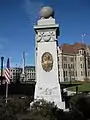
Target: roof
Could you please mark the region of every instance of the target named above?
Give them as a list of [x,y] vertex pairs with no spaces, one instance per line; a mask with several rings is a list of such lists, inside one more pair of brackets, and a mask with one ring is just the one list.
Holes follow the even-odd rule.
[[[25,66],[25,69],[31,70],[35,70],[35,66]],[[12,68],[11,69],[23,70],[22,69],[24,68],[14,67]]]
[[16,69],[14,70],[18,69],[16,70],[22,70],[22,68],[18,67],[14,67],[9,69],[14,69],[12,70]]
[[78,43],[74,43],[76,44],[62,44],[60,47],[61,50],[65,53],[70,53],[74,54],[78,53],[78,50],[83,49],[85,50],[86,48],[86,44]]
[[25,69],[34,70],[35,68],[35,66],[25,66]]

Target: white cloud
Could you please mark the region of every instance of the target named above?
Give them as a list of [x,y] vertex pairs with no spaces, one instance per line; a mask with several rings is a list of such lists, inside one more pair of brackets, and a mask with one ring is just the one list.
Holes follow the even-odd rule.
[[26,14],[27,14],[30,21],[32,23],[38,18],[39,14],[39,12],[41,8],[44,4],[41,2],[37,0],[38,1],[32,0],[24,0],[24,5],[23,6],[26,12]]

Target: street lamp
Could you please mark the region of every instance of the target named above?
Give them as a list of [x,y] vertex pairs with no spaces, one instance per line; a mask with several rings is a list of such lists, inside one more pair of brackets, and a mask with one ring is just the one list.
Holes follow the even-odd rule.
[[82,34],[82,44],[84,41],[84,36],[86,36],[86,34]]
[[71,83],[71,67],[69,67],[69,71],[70,79],[70,85]]
[[16,65],[16,84],[17,82],[17,63]]
[[3,82],[3,65],[4,57],[2,55],[1,60],[1,86]]

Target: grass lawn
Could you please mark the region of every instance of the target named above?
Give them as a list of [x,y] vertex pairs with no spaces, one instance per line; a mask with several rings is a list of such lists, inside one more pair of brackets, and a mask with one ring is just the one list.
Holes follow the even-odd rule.
[[[82,85],[78,85],[78,91],[81,92],[86,92],[84,91],[89,92],[90,90],[90,82],[81,82],[77,81],[79,82],[72,82],[72,84],[78,84],[76,83],[80,84],[79,83]],[[68,90],[72,91],[76,91],[76,86],[67,88]],[[71,82],[65,82],[65,85],[67,83],[68,84]]]

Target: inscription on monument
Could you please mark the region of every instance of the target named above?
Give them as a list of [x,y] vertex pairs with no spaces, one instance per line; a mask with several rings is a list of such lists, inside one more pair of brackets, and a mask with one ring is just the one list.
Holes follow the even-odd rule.
[[42,55],[41,61],[42,67],[44,71],[49,72],[52,70],[53,66],[53,58],[51,54],[52,53],[46,52]]

